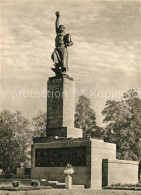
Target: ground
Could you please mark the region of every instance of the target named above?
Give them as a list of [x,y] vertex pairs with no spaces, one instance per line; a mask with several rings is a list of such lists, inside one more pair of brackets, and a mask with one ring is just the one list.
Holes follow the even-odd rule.
[[84,195],[133,195],[131,194],[137,195],[141,195],[141,191],[130,191],[126,190],[128,191],[122,190],[73,190],[57,189],[52,189],[54,190],[50,189],[52,190],[42,190],[26,191],[28,192],[24,191],[0,191],[0,195],[81,195],[79,194]]

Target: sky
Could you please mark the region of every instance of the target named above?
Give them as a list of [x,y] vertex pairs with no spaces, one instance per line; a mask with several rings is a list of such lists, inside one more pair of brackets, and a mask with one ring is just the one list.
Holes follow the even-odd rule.
[[55,12],[60,10],[60,24],[65,25],[66,33],[70,33],[74,44],[72,47],[68,48],[69,52],[69,69],[68,73],[70,77],[74,78],[75,84],[75,104],[80,95],[85,95],[90,99],[91,107],[95,110],[97,118],[97,123],[102,126],[105,125],[102,123],[103,117],[101,112],[104,107],[107,100],[111,99],[120,100],[123,93],[130,89],[141,91],[141,1],[137,0],[120,1],[120,0],[46,0],[1,0],[0,39],[1,48],[0,69],[0,111],[7,109],[13,112],[19,110],[26,117],[30,119],[37,114],[39,110],[46,111],[46,100],[45,93],[47,89],[47,78],[55,75],[51,70],[53,63],[51,59],[51,55],[54,49],[55,35]]

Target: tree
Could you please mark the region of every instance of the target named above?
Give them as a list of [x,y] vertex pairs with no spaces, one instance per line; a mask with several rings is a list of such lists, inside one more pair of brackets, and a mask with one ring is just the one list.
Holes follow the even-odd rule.
[[104,139],[105,137],[105,131],[103,127],[100,127],[96,125],[94,129],[91,133],[91,137],[98,139]]
[[30,129],[30,124],[29,120],[23,117],[20,112],[11,113],[10,111],[6,110],[5,110],[0,113],[0,165],[3,170],[5,174],[11,174],[15,172],[16,167],[18,167],[21,161],[28,163],[27,160],[30,157],[26,154],[29,152],[29,147],[31,143],[32,137],[32,133]]
[[46,137],[46,132],[47,120],[47,116],[46,112],[43,112],[39,111],[39,113],[32,119],[32,123],[34,130],[34,136],[37,137]]
[[123,100],[119,101],[112,101],[110,100],[106,102],[106,106],[102,112],[105,118],[104,117],[104,122],[108,123],[107,124],[106,129],[106,139],[107,141],[116,143],[117,147],[117,157],[120,159],[139,160],[140,162],[141,158],[141,99],[139,99],[137,92],[134,91],[134,90],[130,90],[125,93],[124,92]]
[[14,173],[19,164],[18,164],[20,160],[19,158],[20,156],[20,148],[18,143],[13,132],[10,130],[5,128],[5,131],[4,129],[0,129],[0,166],[3,170],[4,174],[9,174],[7,175]]
[[94,132],[96,125],[96,118],[95,113],[90,107],[90,100],[86,97],[82,95],[81,97],[80,95],[78,102],[76,106],[75,121],[75,127],[77,128],[81,128],[83,131],[83,137],[86,137],[91,136],[93,130]]

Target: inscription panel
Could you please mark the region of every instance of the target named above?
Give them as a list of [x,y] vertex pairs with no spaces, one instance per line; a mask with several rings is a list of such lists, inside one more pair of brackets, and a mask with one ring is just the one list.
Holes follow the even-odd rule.
[[72,147],[70,148],[52,148],[36,149],[35,152],[35,166],[38,167],[65,167],[67,163],[73,164],[71,165],[74,166],[86,166],[86,161],[87,151],[86,147]]

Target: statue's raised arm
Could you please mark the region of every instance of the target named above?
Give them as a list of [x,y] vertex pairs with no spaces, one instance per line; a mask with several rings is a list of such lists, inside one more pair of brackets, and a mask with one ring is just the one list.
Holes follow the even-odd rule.
[[66,34],[65,31],[65,26],[59,24],[59,19],[60,15],[58,10],[55,14],[56,16],[55,26],[56,30],[56,35],[57,33],[55,40],[55,48],[54,52],[53,52],[51,57],[54,63],[55,68],[52,68],[52,69],[56,74],[58,76],[62,76],[60,75],[65,74],[68,69],[68,52],[67,47],[73,45],[73,41],[72,43],[70,34]]
[[59,25],[59,20],[60,14],[59,16],[59,11],[58,11],[54,14],[56,14],[56,20],[55,25],[56,33],[58,33]]

